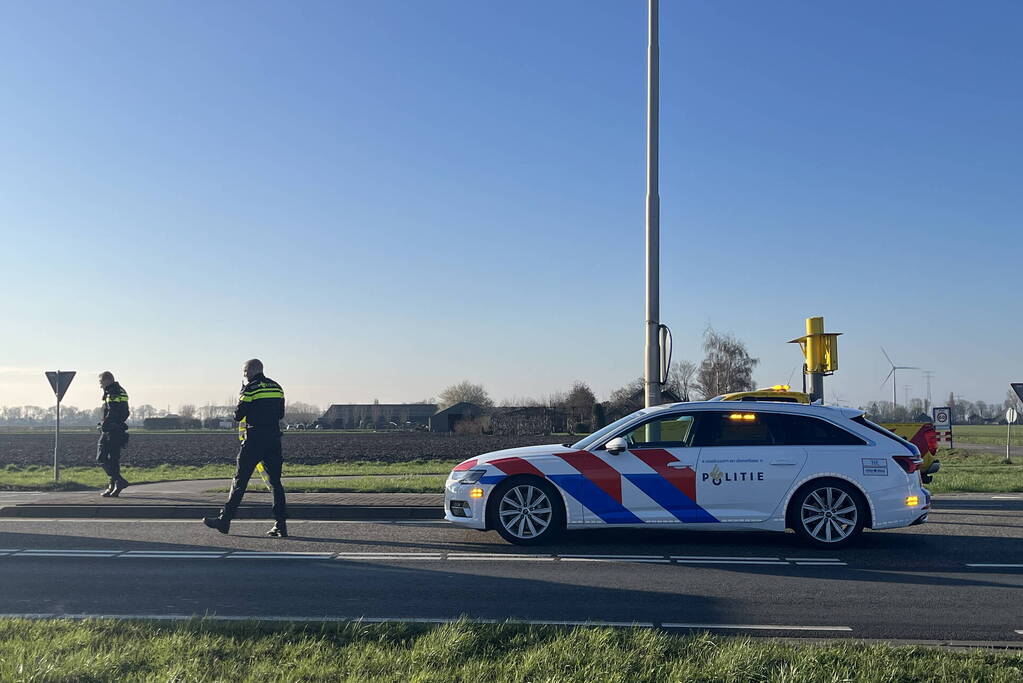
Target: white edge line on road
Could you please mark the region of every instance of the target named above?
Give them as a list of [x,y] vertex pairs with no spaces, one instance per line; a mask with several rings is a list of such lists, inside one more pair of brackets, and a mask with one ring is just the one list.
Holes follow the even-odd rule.
[[820,631],[843,632],[851,632],[852,628],[844,626],[814,626],[792,625],[755,625],[733,624],[713,624],[709,623],[703,624],[681,623],[665,623],[661,625],[665,628],[708,629],[758,630],[799,631]]
[[18,557],[33,558],[52,557],[75,558],[112,558],[116,556],[116,553],[83,554],[79,553],[43,552],[35,553],[15,553],[6,556],[11,557]]
[[823,558],[801,557],[787,557],[783,559],[794,562],[840,562],[841,560],[837,558]]
[[995,568],[1023,568],[1023,564],[1010,564],[988,563],[969,563],[965,566],[972,567]]
[[780,557],[754,557],[724,556],[682,556],[672,555],[670,559],[679,560],[732,560],[755,561],[779,561]]
[[118,559],[208,559],[212,560],[221,559],[219,556],[183,554],[169,557],[164,555],[151,555],[139,554],[141,555],[123,556]]
[[811,562],[807,562],[795,562],[796,565],[801,566],[847,566],[847,563],[843,562],[819,562],[815,561]]
[[463,622],[478,624],[503,624],[553,626],[600,627],[632,627],[651,628],[655,625],[651,622],[582,621],[507,619],[466,618],[364,617],[339,617],[327,616],[321,617],[254,615],[224,615],[208,614],[204,615],[164,614],[110,614],[98,613],[94,614],[32,613],[7,613],[0,615],[2,619],[62,619],[75,620],[98,619],[173,621],[202,620],[223,621],[313,622],[340,623],[396,623],[445,624]]
[[994,500],[1023,500],[1023,497],[1017,496],[992,496],[991,499]]
[[226,555],[226,559],[283,559],[306,560],[327,560],[332,559],[333,554],[315,555],[300,555],[281,553],[271,553],[231,553]]
[[148,550],[132,550],[124,552],[125,556],[132,556],[142,554],[147,555],[172,557],[182,554],[198,555],[219,556],[224,555],[231,551],[203,551],[199,550],[191,551],[182,551],[178,550],[174,551]]
[[563,554],[558,556],[563,559],[570,558],[605,559],[603,558],[620,559],[665,559],[665,556],[661,555],[600,555],[578,554]]
[[648,559],[626,558],[595,558],[573,557],[561,557],[560,562],[583,562],[606,563],[648,563],[669,564],[672,562],[667,559]]
[[334,555],[339,559],[347,559],[351,557],[357,557],[361,559],[368,557],[441,557],[440,552],[339,552]]
[[734,560],[692,560],[676,559],[676,562],[683,564],[708,564],[731,565],[789,565],[789,562],[777,560],[750,561]]
[[79,554],[83,555],[96,554],[115,554],[124,552],[123,550],[107,549],[72,549],[49,548],[45,549],[23,549],[13,552],[18,552],[22,554],[32,554],[58,552],[68,554]]

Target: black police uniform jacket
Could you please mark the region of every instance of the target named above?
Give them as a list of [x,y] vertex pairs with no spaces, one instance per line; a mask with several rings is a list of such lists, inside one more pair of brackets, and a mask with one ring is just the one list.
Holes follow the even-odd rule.
[[285,413],[285,399],[282,387],[275,381],[259,374],[242,387],[234,417],[237,422],[245,421],[247,438],[251,436],[279,436],[281,433],[279,424]]
[[127,393],[118,383],[115,382],[104,388],[102,421],[100,427],[103,433],[122,432],[127,430],[126,422],[130,414]]

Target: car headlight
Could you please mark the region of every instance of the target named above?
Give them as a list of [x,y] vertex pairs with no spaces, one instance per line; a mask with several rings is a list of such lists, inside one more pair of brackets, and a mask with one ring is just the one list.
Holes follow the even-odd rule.
[[451,472],[451,479],[462,484],[475,484],[483,477],[486,472],[485,470],[469,470],[465,471]]

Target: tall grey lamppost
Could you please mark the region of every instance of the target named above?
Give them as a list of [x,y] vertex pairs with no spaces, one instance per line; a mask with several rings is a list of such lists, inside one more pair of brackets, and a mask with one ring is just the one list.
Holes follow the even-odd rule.
[[648,55],[647,183],[646,206],[646,299],[645,322],[645,407],[661,404],[661,356],[659,306],[659,73],[658,0],[649,0]]

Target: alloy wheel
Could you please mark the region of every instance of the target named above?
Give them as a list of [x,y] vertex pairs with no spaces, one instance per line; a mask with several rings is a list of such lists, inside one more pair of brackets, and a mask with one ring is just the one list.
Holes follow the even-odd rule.
[[521,539],[530,539],[538,537],[549,528],[553,520],[554,508],[546,493],[539,488],[529,484],[522,484],[511,488],[501,497],[498,509],[498,515],[502,526],[512,535]]
[[801,523],[809,536],[822,543],[835,543],[844,540],[856,531],[858,519],[858,506],[850,495],[841,489],[833,487],[822,487],[810,491],[803,499],[800,512]]

